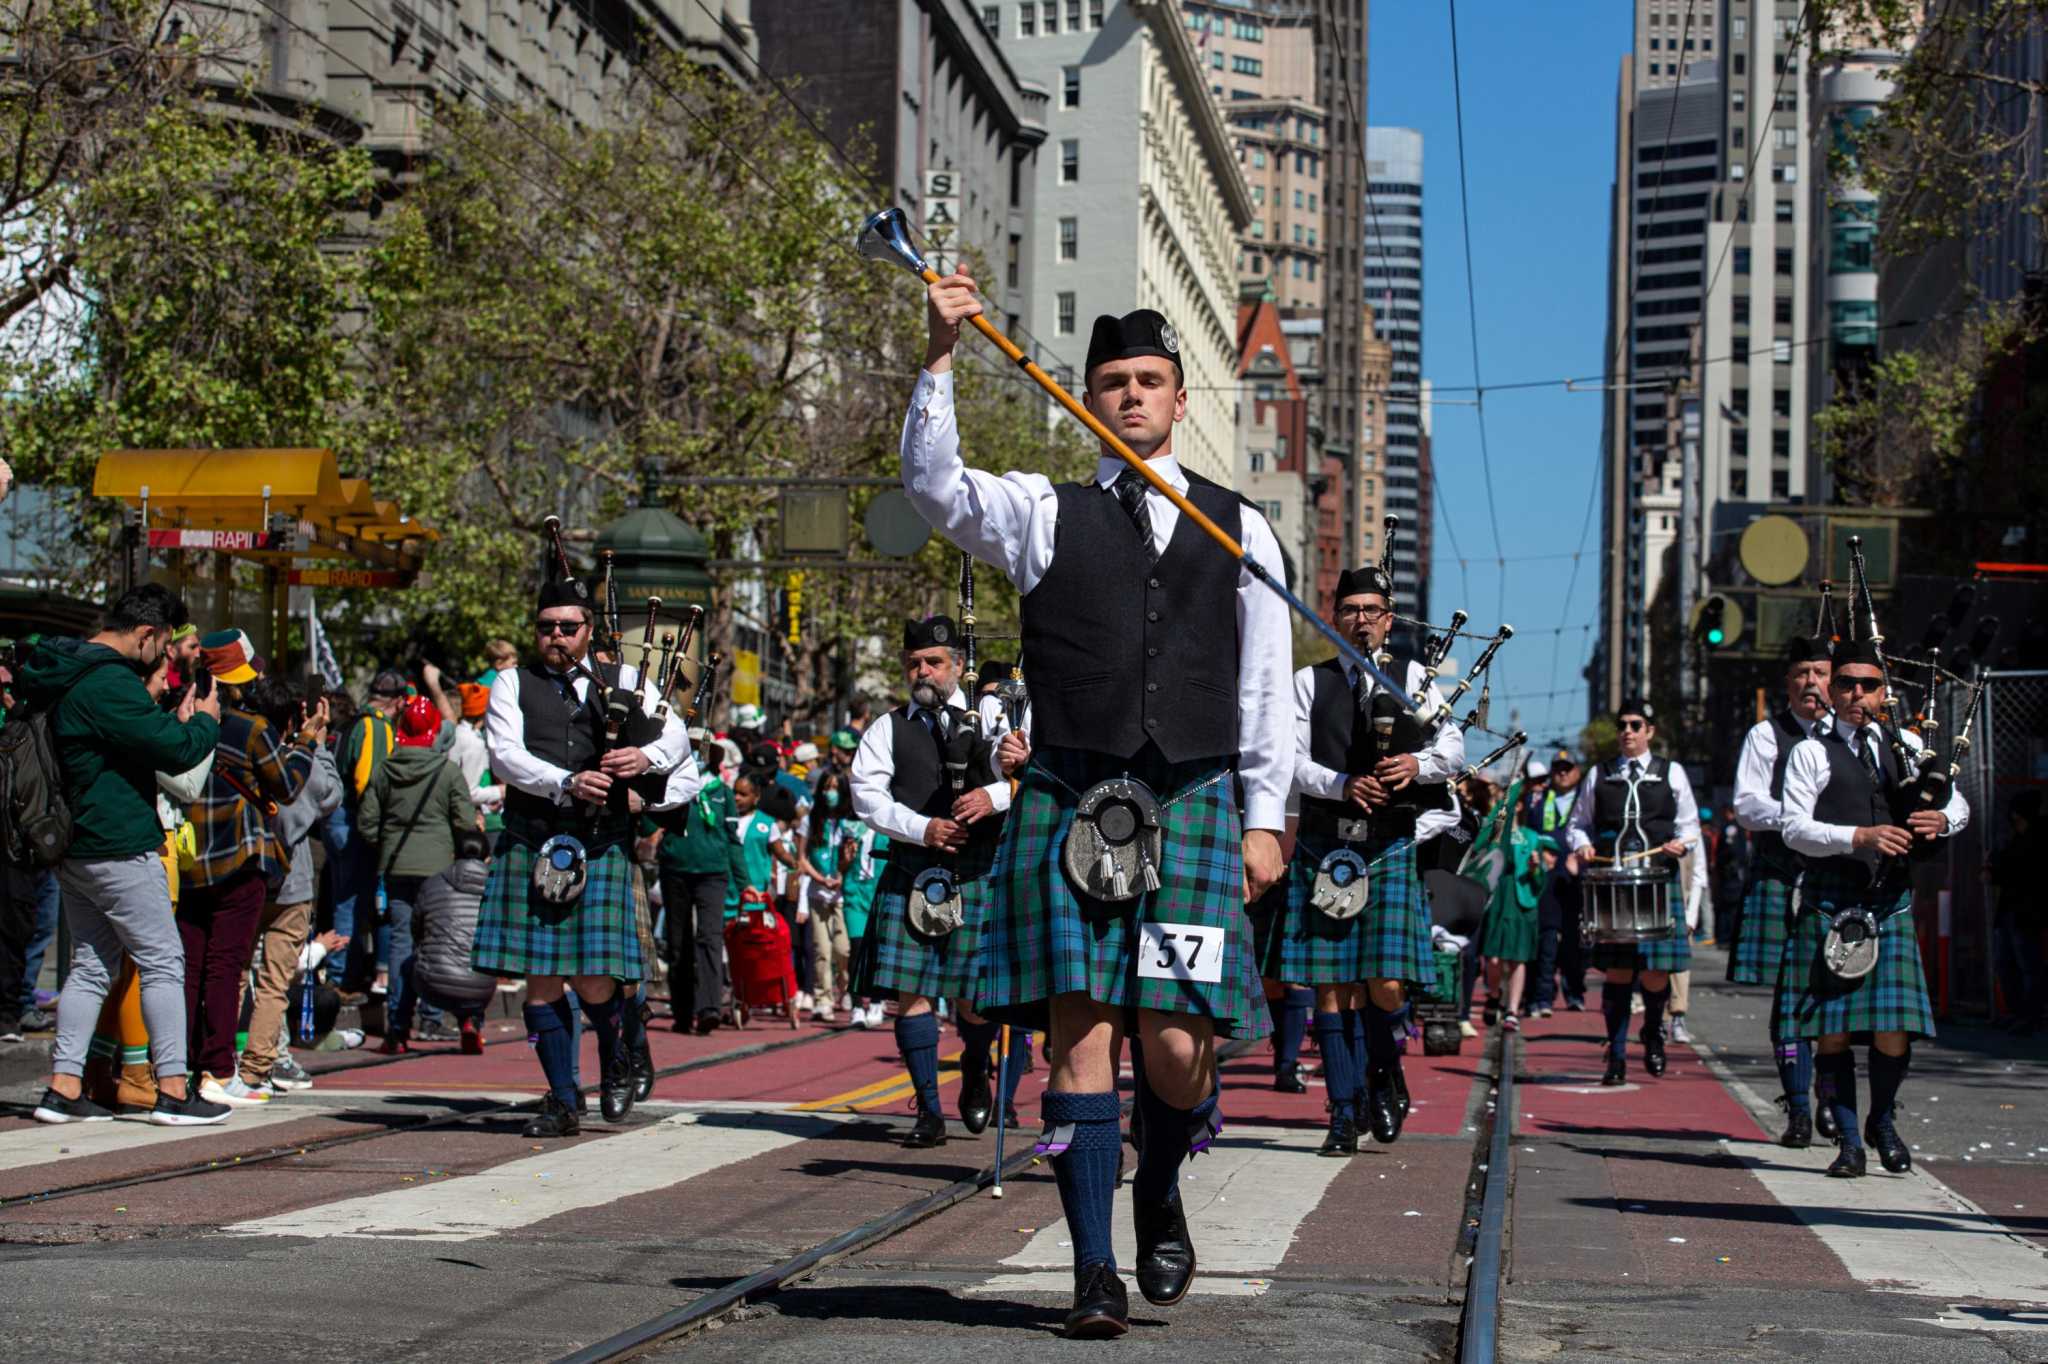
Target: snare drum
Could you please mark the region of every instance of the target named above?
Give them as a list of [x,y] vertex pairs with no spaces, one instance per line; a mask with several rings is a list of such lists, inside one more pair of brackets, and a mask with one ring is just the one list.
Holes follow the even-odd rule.
[[1674,869],[1651,861],[1621,865],[1587,867],[1580,875],[1582,941],[1589,945],[1635,943],[1669,938],[1675,930],[1672,908],[1677,876]]

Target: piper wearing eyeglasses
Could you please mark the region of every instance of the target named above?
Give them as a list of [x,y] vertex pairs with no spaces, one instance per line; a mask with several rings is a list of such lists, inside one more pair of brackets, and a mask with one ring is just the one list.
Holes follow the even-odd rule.
[[633,668],[591,657],[594,605],[589,585],[552,567],[538,597],[534,627],[535,661],[500,671],[491,686],[484,725],[491,771],[509,789],[475,934],[473,961],[478,972],[526,979],[525,1021],[549,1087],[540,1110],[523,1132],[528,1138],[576,1135],[580,1125],[573,1022],[564,987],[571,983],[599,1045],[601,1112],[608,1122],[620,1122],[631,1109],[635,1086],[621,1001],[647,973],[636,917],[629,849],[642,803],[663,809],[694,801],[701,785],[680,707],[672,709],[657,738],[647,746],[609,745],[604,721],[606,691],[614,687],[641,694],[642,713],[653,715],[657,699]]
[[[1361,1123],[1383,1144],[1397,1139],[1405,1109],[1394,1031],[1394,1016],[1404,1003],[1404,983],[1425,980],[1431,958],[1430,927],[1416,864],[1417,845],[1458,820],[1447,780],[1465,764],[1462,730],[1448,723],[1429,736],[1361,669],[1337,658],[1296,671],[1294,791],[1299,806],[1283,911],[1270,934],[1261,973],[1269,979],[1315,987],[1314,1025],[1329,1093],[1330,1127],[1320,1154],[1336,1157],[1356,1154]],[[1380,651],[1393,623],[1393,585],[1381,567],[1370,565],[1340,574],[1331,619],[1362,652]],[[1410,696],[1427,689],[1438,708],[1442,706],[1423,664],[1411,659],[1399,665]]]
[[1670,866],[1691,851],[1689,891],[1672,891],[1673,933],[1661,939],[1595,945],[1590,964],[1606,973],[1601,1002],[1608,1036],[1608,1060],[1601,1084],[1614,1087],[1625,1083],[1627,1031],[1635,982],[1640,978],[1645,1006],[1641,1036],[1645,1067],[1653,1077],[1666,1071],[1664,1020],[1670,997],[1670,974],[1690,967],[1690,942],[1707,882],[1697,804],[1684,767],[1648,752],[1656,732],[1652,708],[1646,700],[1625,700],[1616,713],[1620,754],[1597,769],[1591,799],[1578,800],[1567,832],[1568,872],[1575,877],[1588,860],[1638,856]]

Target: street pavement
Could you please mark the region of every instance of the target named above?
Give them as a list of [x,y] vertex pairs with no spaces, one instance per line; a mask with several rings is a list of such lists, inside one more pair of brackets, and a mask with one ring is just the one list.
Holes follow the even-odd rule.
[[[573,1142],[529,1143],[518,1133],[537,1073],[517,1025],[499,1023],[484,1057],[437,1051],[382,1065],[361,1054],[304,1056],[320,1086],[214,1129],[163,1131],[128,1122],[51,1129],[0,1116],[0,1242],[12,1332],[41,1358],[551,1360],[972,1176],[992,1159],[993,1133],[916,1153],[899,1148],[910,1099],[889,1032],[758,1026],[705,1038],[655,1032],[657,1065],[684,1066],[619,1130],[594,1122]],[[1844,1183],[1820,1175],[1832,1151],[1779,1149],[1762,990],[1717,984],[1722,963],[1710,948],[1696,957],[1691,1049],[1674,1046],[1667,1076],[1601,1090],[1597,1011],[1529,1022],[1520,1038],[1502,1360],[2048,1360],[2048,1083],[2038,1047],[1959,1027],[1917,1050],[1901,1123],[1920,1148],[1915,1174]],[[1323,1094],[1277,1095],[1263,1044],[1225,1064],[1225,1134],[1186,1170],[1183,1189],[1202,1266],[1193,1293],[1172,1310],[1136,1303],[1133,1333],[1111,1349],[1130,1359],[1420,1360],[1453,1358],[1494,1085],[1484,1038],[1445,1058],[1409,1057],[1415,1112],[1400,1142],[1342,1161],[1317,1158]],[[1090,1348],[1054,1335],[1070,1289],[1070,1244],[1048,1168],[1034,1163],[1008,1181],[1000,1202],[984,1192],[658,1352],[657,1357],[753,1361],[779,1353],[848,1360],[1065,1359]],[[0,1085],[1,1111],[21,1115],[37,1091],[14,1053]],[[1045,1074],[1042,1061],[1020,1094],[1028,1143]],[[956,1042],[941,1048],[947,1104],[957,1092]],[[1120,1258],[1134,1253],[1125,1198],[1116,1229]]]

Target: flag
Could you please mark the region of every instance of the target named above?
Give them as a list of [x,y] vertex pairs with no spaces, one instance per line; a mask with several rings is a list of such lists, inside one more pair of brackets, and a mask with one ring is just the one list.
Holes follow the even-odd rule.
[[1517,869],[1513,866],[1512,817],[1523,796],[1524,782],[1518,778],[1495,805],[1475,836],[1459,867],[1459,874],[1487,888],[1489,905],[1498,887],[1511,878]]
[[343,688],[345,679],[322,626],[313,594],[308,591],[308,647],[326,689],[339,690]]

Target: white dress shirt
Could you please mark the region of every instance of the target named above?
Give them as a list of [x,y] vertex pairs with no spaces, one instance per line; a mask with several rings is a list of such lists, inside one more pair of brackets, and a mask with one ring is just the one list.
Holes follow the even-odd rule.
[[[1293,764],[1293,791],[1326,800],[1342,801],[1347,777],[1364,773],[1347,773],[1322,766],[1311,757],[1311,715],[1314,702],[1317,670],[1314,666],[1298,669],[1293,678],[1295,740]],[[1465,765],[1464,733],[1454,722],[1440,726],[1427,744],[1418,754],[1418,784],[1444,784],[1453,778]],[[1458,824],[1459,812],[1455,796],[1449,809],[1419,812],[1414,839],[1421,843]],[[1410,659],[1404,679],[1410,697],[1427,683],[1430,702],[1441,709],[1442,697],[1420,662]],[[1342,665],[1348,689],[1354,689],[1361,670],[1347,660]],[[1367,696],[1385,690],[1368,676]],[[1358,723],[1367,723],[1362,713]]]
[[[854,815],[876,831],[896,842],[924,846],[930,819],[896,800],[890,788],[895,774],[893,745],[896,711],[867,725],[852,765],[850,783]],[[1011,796],[1009,782],[998,779],[979,787],[990,796],[994,813],[1001,814],[1008,810]],[[984,726],[983,734],[993,742],[1007,729],[997,707],[994,730]],[[964,693],[956,687],[945,705],[967,710]],[[921,708],[913,705],[908,714],[909,722],[922,725]]]
[[[1749,832],[1780,832],[1784,821],[1782,797],[1773,797],[1771,791],[1772,777],[1778,757],[1778,733],[1774,722],[1768,719],[1754,725],[1747,734],[1739,757],[1734,788],[1733,806],[1738,824]],[[1795,714],[1793,718],[1805,737],[1812,737],[1824,727],[1826,719],[1810,722]]]
[[[1690,864],[1686,897],[1688,928],[1697,927],[1698,904],[1706,889],[1707,873],[1697,802],[1682,764],[1667,761],[1665,769],[1676,808],[1674,836],[1695,854],[1686,860]],[[1626,780],[1613,774],[1603,762],[1579,784],[1585,789],[1574,805],[1565,838],[1568,852],[1592,852],[1595,846],[1591,836],[1596,805],[1597,782]],[[1642,784],[1655,781],[1649,774],[1650,754],[1638,760],[1643,763]]]
[[[1054,553],[1058,504],[1054,482],[1040,474],[1013,472],[1000,476],[968,468],[961,459],[953,395],[953,373],[920,372],[900,441],[904,489],[921,515],[953,544],[1005,572],[1021,594],[1028,594],[1048,572]],[[1293,648],[1287,608],[1277,595],[1240,567],[1235,606],[1239,639],[1238,774],[1244,788],[1244,827],[1279,832],[1284,826],[1293,748],[1287,737],[1286,675]],[[1241,514],[1241,543],[1250,556],[1278,581],[1284,580],[1284,563],[1272,530],[1263,516],[1246,507]],[[1180,521],[1180,509],[1148,484],[1145,498],[1156,552],[1163,553]],[[1148,460],[1152,469],[1184,495],[1189,481],[1173,455]],[[1101,458],[1094,481],[1107,488],[1127,467],[1120,458]]]
[[[520,669],[501,669],[491,687],[486,715],[485,734],[493,776],[505,785],[565,806],[572,799],[561,788],[570,771],[536,756],[526,749],[523,714],[519,703]],[[694,765],[685,724],[678,711],[671,711],[657,740],[642,747],[654,772],[672,772],[680,764]],[[620,687],[638,692],[647,714],[652,715],[658,700],[652,687],[642,686],[636,669],[622,665],[619,671]],[[603,706],[603,696],[591,696],[592,683],[588,674],[578,670],[568,681],[579,704]]]
[[[1838,721],[1835,727],[1841,738],[1811,737],[1794,746],[1787,768],[1784,789],[1782,835],[1792,851],[1816,858],[1851,856],[1875,869],[1882,857],[1875,849],[1858,851],[1852,846],[1857,826],[1820,823],[1813,818],[1816,801],[1832,777],[1825,742],[1846,742],[1853,746],[1858,734]],[[1968,824],[1969,808],[1959,789],[1952,788],[1950,798],[1942,811],[1948,822],[1943,837],[1955,834]],[[1908,730],[1901,735],[1906,747],[1915,755],[1924,748],[1919,738]],[[1875,726],[1865,726],[1873,743],[1886,743],[1881,731]]]

